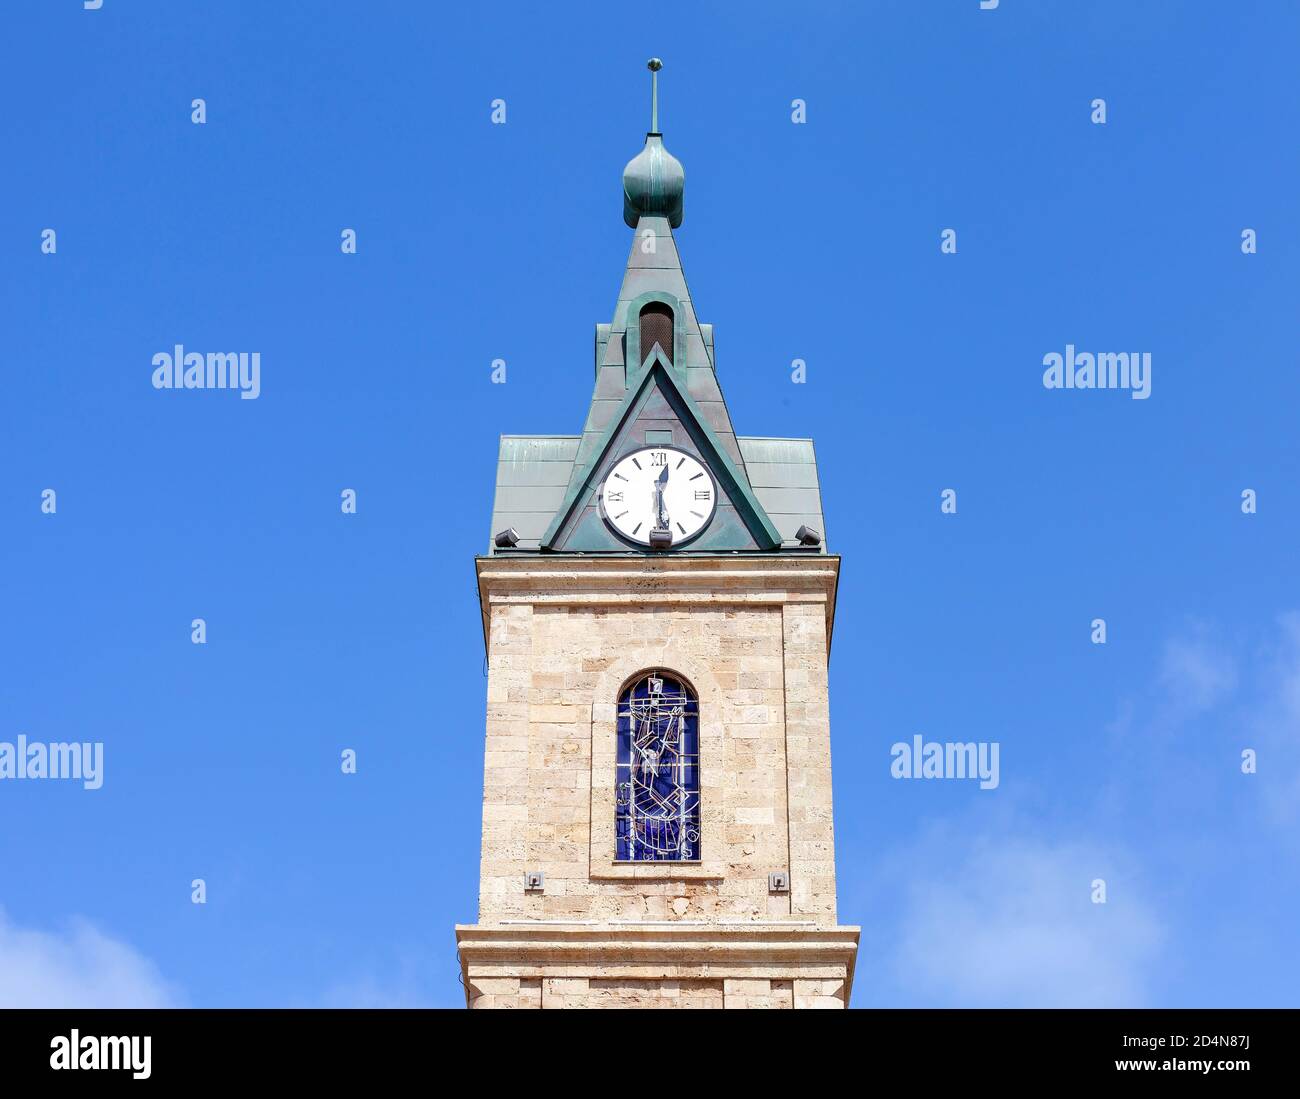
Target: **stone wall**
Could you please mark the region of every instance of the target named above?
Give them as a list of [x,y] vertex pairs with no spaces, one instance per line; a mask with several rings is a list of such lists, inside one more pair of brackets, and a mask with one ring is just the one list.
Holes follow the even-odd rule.
[[[783,921],[834,928],[836,914],[826,662],[838,558],[712,557],[708,558],[493,558],[480,560],[479,574],[489,660],[479,926],[541,921],[585,925]],[[616,698],[629,679],[652,668],[675,673],[694,687],[700,703],[702,858],[694,864],[626,864],[614,860],[614,734]],[[654,1006],[810,1006],[844,994],[844,975],[837,993],[797,974],[719,979],[637,980],[606,978],[595,970],[583,977],[494,976],[475,985],[485,1006],[563,1006],[571,1003]],[[770,871],[788,871],[789,891],[769,890]],[[544,873],[544,889],[525,890],[526,871]]]

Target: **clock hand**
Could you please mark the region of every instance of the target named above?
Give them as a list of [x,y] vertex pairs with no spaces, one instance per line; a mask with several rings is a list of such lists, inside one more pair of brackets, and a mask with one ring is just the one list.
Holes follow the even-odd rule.
[[665,466],[656,481],[657,526],[661,529],[668,529],[669,520],[664,503],[664,493],[670,472],[669,467]]

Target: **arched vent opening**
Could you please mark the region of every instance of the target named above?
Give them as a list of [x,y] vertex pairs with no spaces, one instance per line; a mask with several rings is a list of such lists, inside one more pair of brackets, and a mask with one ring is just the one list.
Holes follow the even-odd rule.
[[673,313],[667,305],[659,302],[650,302],[642,309],[640,315],[640,355],[643,362],[657,343],[661,347],[664,355],[671,365],[674,361],[674,346]]

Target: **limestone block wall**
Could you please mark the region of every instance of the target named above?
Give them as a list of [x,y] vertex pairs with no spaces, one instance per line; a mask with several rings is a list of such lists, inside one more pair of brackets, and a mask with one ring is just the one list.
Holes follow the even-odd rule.
[[[827,673],[828,637],[838,559],[725,558],[486,560],[479,566],[489,661],[479,922],[540,921],[609,922],[799,920],[836,924]],[[684,677],[699,695],[701,732],[702,860],[697,864],[619,864],[614,861],[614,737],[616,700],[628,679],[655,667]],[[738,989],[735,996],[794,1001],[798,989]],[[770,892],[767,874],[777,869],[790,872],[790,892]],[[544,890],[525,891],[525,871],[544,873]],[[499,995],[529,1001],[535,989],[529,984]],[[714,995],[692,984],[677,991],[678,999]],[[603,985],[597,991],[612,1002],[625,994]]]

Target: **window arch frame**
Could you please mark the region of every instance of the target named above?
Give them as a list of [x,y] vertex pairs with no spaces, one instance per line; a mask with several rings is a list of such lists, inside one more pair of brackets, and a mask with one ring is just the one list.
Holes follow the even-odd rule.
[[[649,354],[656,342],[660,345],[670,365],[674,365],[676,361],[675,349],[677,326],[676,310],[668,303],[660,300],[651,300],[642,304],[637,314],[637,326],[639,355],[642,360]],[[653,338],[655,332],[651,331],[651,339],[646,338],[646,317],[656,318],[661,328],[666,321],[667,327],[667,341]]]
[[685,330],[688,311],[685,303],[666,291],[647,291],[629,301],[622,319],[625,354],[625,372],[629,385],[638,376],[651,349],[641,345],[640,322],[642,311],[648,306],[656,303],[667,308],[671,314],[673,330],[672,337],[674,346],[671,354],[666,356],[672,369],[681,373],[685,359]]
[[[589,878],[598,881],[658,880],[663,881],[722,881],[727,875],[723,820],[727,799],[723,766],[725,746],[722,716],[724,694],[709,664],[670,642],[633,646],[615,658],[596,678],[591,690],[591,737],[589,745],[591,796],[588,814]],[[700,759],[700,807],[702,860],[687,862],[649,861],[633,862],[617,861],[613,823],[615,810],[617,702],[628,683],[652,669],[658,669],[690,685],[699,703]]]

